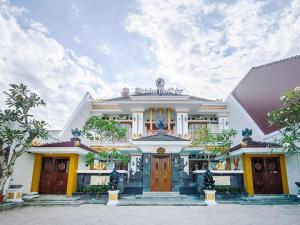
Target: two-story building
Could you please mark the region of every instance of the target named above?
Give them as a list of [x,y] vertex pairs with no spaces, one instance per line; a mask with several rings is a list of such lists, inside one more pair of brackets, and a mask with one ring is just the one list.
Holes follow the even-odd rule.
[[[183,170],[187,174],[195,170],[203,170],[207,168],[209,155],[204,148],[190,146],[196,129],[207,127],[215,133],[228,128],[228,111],[226,102],[218,100],[212,100],[183,94],[182,90],[172,88],[166,89],[164,80],[160,78],[156,80],[156,89],[145,89],[137,88],[131,92],[126,87],[122,91],[120,97],[108,99],[95,99],[87,93],[62,130],[52,135],[54,139],[43,144],[39,143],[23,156],[17,164],[12,182],[23,183],[25,192],[56,193],[66,193],[70,196],[76,189],[76,185],[81,182],[86,183],[101,182],[95,178],[100,171],[91,171],[85,163],[85,155],[91,151],[107,151],[113,146],[122,152],[130,155],[130,163],[126,165],[116,165],[120,170],[132,177],[139,175],[142,180],[139,184],[132,185],[128,184],[127,190],[152,191],[180,191],[180,174]],[[72,136],[71,130],[77,128],[81,129],[86,120],[93,115],[101,116],[104,120],[115,120],[128,130],[126,138],[110,143],[95,136],[88,140],[83,138],[78,146],[71,140]]]

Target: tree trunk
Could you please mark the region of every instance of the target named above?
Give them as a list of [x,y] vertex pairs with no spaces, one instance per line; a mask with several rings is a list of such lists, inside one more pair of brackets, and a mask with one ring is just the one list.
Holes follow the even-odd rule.
[[3,193],[5,184],[10,176],[12,175],[14,166],[17,158],[23,154],[25,150],[25,148],[22,148],[20,151],[16,152],[14,148],[12,155],[8,160],[8,162],[6,162],[5,157],[4,150],[2,147],[0,150],[0,194],[2,194]]
[[7,173],[7,164],[5,160],[4,148],[0,148],[0,195],[3,194],[4,188],[4,186],[7,180],[8,179],[6,175]]

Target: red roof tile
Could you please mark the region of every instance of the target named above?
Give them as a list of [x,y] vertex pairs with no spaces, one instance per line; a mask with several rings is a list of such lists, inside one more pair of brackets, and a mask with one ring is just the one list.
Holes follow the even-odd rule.
[[253,67],[233,91],[232,94],[252,118],[263,132],[264,134],[268,134],[279,129],[279,127],[271,126],[268,125],[268,119],[267,114],[273,110],[282,107],[282,103],[280,102],[280,98],[285,91],[294,89],[295,87],[300,86],[300,55],[298,55],[293,57],[270,63],[255,67]]

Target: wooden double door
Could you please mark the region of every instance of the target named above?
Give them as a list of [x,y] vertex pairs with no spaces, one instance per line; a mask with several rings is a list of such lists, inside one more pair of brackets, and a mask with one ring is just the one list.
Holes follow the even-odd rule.
[[172,191],[171,169],[171,156],[168,154],[153,154],[151,158],[151,186],[150,190],[154,192],[168,192]]
[[65,194],[67,189],[68,173],[69,163],[69,159],[67,158],[62,158],[44,157],[42,161],[42,167],[40,180],[39,189],[39,193],[44,194]]
[[280,166],[280,158],[278,157],[269,157],[267,158],[252,158],[252,173],[253,177],[254,193],[257,194],[283,194],[282,180]]

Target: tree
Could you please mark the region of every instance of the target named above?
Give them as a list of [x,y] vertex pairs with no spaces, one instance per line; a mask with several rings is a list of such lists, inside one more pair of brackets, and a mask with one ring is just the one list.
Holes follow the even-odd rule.
[[[115,121],[105,120],[98,116],[93,116],[87,120],[83,128],[79,133],[91,138],[96,134],[100,139],[101,142],[105,140],[112,143],[125,137],[127,132],[127,129],[120,126],[120,123]],[[97,153],[91,153],[87,154],[86,159],[87,164],[92,164],[95,158],[103,162],[106,162],[106,166],[109,162],[116,161],[121,161],[125,164],[128,164],[129,160],[128,155],[123,154],[118,151],[113,147],[113,151],[105,151]]]
[[121,127],[119,122],[107,120],[103,120],[100,116],[93,116],[87,120],[83,128],[82,134],[83,134],[89,138],[93,138],[94,135],[98,135],[96,136],[100,138],[100,141],[106,140],[113,143],[117,140],[119,140],[125,137],[127,132],[126,128]]
[[285,152],[292,154],[300,153],[300,87],[296,87],[294,90],[288,91],[284,93],[280,99],[283,104],[282,108],[274,110],[268,114],[268,120],[270,126],[276,126],[283,128],[279,130],[281,134],[280,137],[275,138],[274,143],[283,147]]
[[[8,109],[0,110],[0,194],[3,193],[5,183],[12,174],[16,159],[22,155],[27,150],[31,147],[32,141],[36,138],[47,139],[48,134],[45,128],[47,122],[34,119],[30,112],[31,109],[39,106],[44,106],[45,102],[35,93],[30,91],[24,84],[9,84],[10,87],[8,92],[4,92],[7,96],[6,105]],[[10,158],[5,158],[6,149],[10,149],[11,154]]]
[[198,129],[195,133],[195,137],[191,144],[194,146],[199,146],[208,147],[213,155],[227,155],[231,146],[233,143],[232,138],[233,138],[237,135],[237,131],[233,129],[225,130],[223,130],[219,133],[213,134],[209,128],[201,128],[203,129]]

